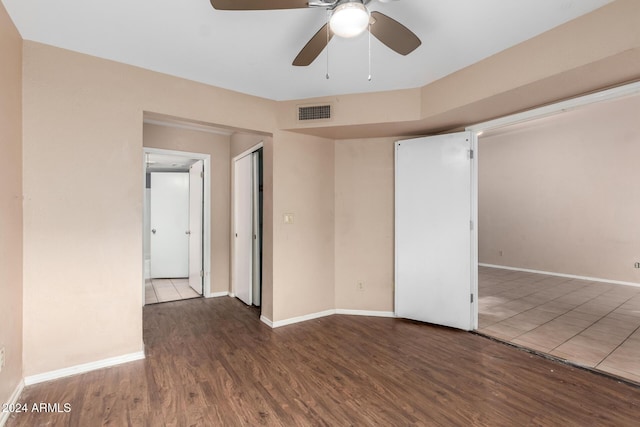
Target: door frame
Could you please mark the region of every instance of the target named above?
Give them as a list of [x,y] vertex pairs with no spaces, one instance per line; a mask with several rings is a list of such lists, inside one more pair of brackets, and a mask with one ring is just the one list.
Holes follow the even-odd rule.
[[[472,145],[474,152],[474,161],[472,165],[472,207],[474,219],[474,224],[478,224],[478,168],[479,146],[478,141],[483,132],[560,114],[594,103],[612,100],[640,93],[640,81],[597,92],[514,114],[509,115],[488,121],[467,126],[464,130],[472,132]],[[475,242],[473,246],[474,254],[472,261],[472,270],[474,277],[474,293],[477,302],[479,297],[478,280],[478,226],[473,229]],[[474,331],[478,329],[478,305],[474,304],[474,316],[475,320]]]
[[[264,141],[260,141],[248,149],[235,156],[231,160],[231,225],[229,239],[230,237],[230,249],[231,267],[230,271],[231,291],[228,296],[235,297],[236,294],[235,289],[236,284],[235,281],[235,240],[234,236],[236,227],[235,202],[236,197],[235,180],[235,167],[236,161],[255,152],[264,146]],[[251,279],[253,282],[253,274]],[[262,246],[262,241],[259,242]],[[252,257],[253,255],[253,249],[252,251]]]
[[[142,186],[143,204],[145,199],[146,181],[146,154],[159,154],[177,156],[192,159],[202,160],[204,175],[203,186],[204,190],[203,195],[203,226],[202,224],[203,255],[203,297],[208,298],[212,297],[210,280],[211,274],[211,168],[211,160],[209,154],[155,148],[143,147],[142,166]],[[145,297],[145,279],[143,273],[142,278],[142,304],[144,307]],[[144,273],[144,243],[141,249],[142,270]],[[142,220],[143,225],[142,229],[143,243],[144,241],[144,217]]]

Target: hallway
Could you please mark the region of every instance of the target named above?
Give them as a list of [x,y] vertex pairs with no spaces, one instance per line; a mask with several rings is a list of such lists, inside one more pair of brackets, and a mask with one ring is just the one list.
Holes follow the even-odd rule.
[[147,279],[145,282],[145,305],[186,299],[197,298],[201,296],[189,286],[188,278],[175,278],[173,279]]

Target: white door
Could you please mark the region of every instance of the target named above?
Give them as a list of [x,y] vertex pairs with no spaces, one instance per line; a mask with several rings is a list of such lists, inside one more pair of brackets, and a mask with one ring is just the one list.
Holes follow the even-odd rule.
[[252,256],[253,224],[252,155],[250,154],[235,161],[234,170],[234,250],[233,273],[233,287],[235,295],[247,305],[252,305]]
[[203,168],[204,164],[202,160],[199,160],[190,167],[189,176],[189,284],[197,293],[202,295],[203,287],[203,254]]
[[189,228],[189,173],[151,172],[150,217],[151,234],[150,239],[150,262],[151,278],[188,278],[189,238],[188,232]]
[[396,280],[395,299],[397,316],[467,330],[473,329],[472,313],[471,232],[471,132],[465,132],[425,138],[420,138],[396,142],[395,195]]

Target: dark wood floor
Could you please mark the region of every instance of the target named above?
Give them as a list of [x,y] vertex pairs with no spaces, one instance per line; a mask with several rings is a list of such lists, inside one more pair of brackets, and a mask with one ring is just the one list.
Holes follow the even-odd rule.
[[147,359],[29,387],[22,394],[20,402],[71,403],[71,413],[32,413],[13,415],[6,426],[241,426],[273,425],[292,426],[366,426],[370,425],[509,426],[539,425],[568,426],[637,426],[640,419],[640,388],[597,374],[555,362],[473,334],[398,319],[333,316],[272,330],[258,320],[256,311],[231,298],[188,300],[150,306],[144,308],[144,335]]

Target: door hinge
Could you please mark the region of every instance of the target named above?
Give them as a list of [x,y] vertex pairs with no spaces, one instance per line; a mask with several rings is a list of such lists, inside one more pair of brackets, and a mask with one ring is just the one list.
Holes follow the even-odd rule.
[[470,302],[473,303],[474,301],[474,296],[472,293],[470,296]]
[[202,172],[200,172],[200,177],[203,178],[204,177],[204,173]]
[[200,277],[204,277],[204,272],[202,269],[200,272]]
[[470,149],[469,152],[469,158],[472,159],[474,158],[474,150]]
[[472,230],[473,232],[474,228],[474,224],[472,220],[470,220],[470,230]]

